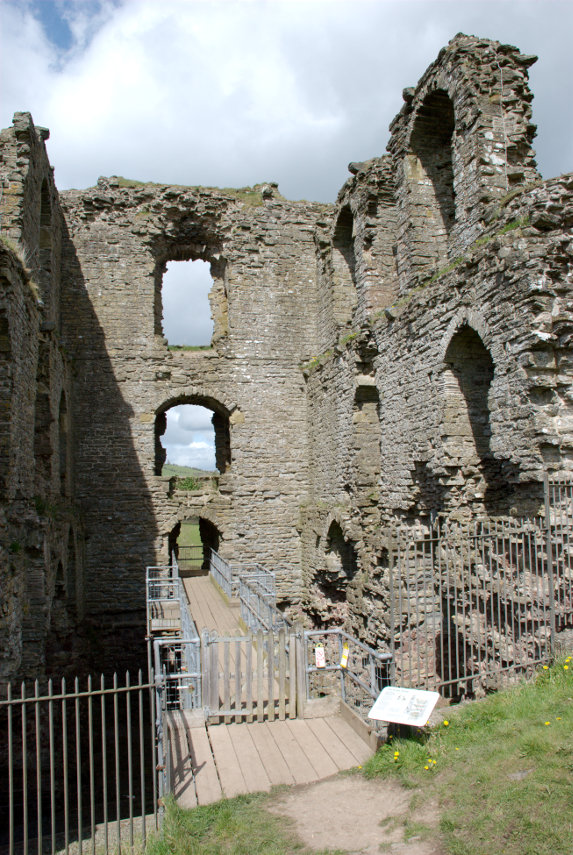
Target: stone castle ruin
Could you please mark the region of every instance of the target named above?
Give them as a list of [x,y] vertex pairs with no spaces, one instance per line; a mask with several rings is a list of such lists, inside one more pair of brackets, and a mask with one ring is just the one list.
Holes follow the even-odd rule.
[[[231,562],[256,561],[276,571],[280,605],[317,626],[342,625],[372,645],[386,638],[388,532],[398,525],[422,528],[438,518],[462,520],[526,517],[540,512],[543,472],[571,472],[573,456],[573,175],[542,181],[534,161],[528,68],[536,59],[508,45],[458,34],[413,88],[403,90],[404,105],[392,124],[387,154],[348,166],[351,174],[334,205],[286,201],[272,183],[246,191],[156,185],[102,177],[92,189],[57,192],[44,146],[49,131],[35,126],[29,113],[16,113],[12,127],[1,132],[0,447],[0,675],[3,680],[62,672],[71,665],[99,670],[141,662],[145,622],[145,566],[167,562],[180,522],[199,518],[202,540]],[[210,264],[214,283],[209,298],[215,327],[210,348],[199,350],[170,349],[162,329],[162,276],[169,261],[202,259]],[[166,411],[179,403],[199,404],[213,411],[219,477],[189,492],[161,474]]]

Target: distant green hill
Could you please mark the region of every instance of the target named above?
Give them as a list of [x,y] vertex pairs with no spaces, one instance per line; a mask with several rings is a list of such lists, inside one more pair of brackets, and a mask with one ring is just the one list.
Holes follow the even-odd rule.
[[173,477],[175,476],[181,478],[207,476],[212,476],[216,473],[212,471],[168,463],[166,463],[162,469],[162,477]]

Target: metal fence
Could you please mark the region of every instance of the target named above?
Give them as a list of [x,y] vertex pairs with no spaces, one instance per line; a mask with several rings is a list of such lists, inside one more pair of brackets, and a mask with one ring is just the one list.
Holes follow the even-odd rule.
[[200,709],[202,705],[201,656],[201,642],[199,637],[195,635],[187,638],[175,637],[156,638],[153,642],[153,662],[158,692],[158,710],[185,709]]
[[78,852],[115,851],[119,854],[124,847],[144,846],[149,832],[158,828],[156,778],[155,699],[153,682],[143,682],[141,672],[136,683],[131,685],[129,673],[121,686],[116,674],[109,685],[102,676],[97,682],[89,677],[82,688],[77,678],[71,689],[63,679],[56,687],[50,680],[42,693],[36,680],[31,690],[24,682],[16,689],[9,684],[5,696],[0,699],[0,731],[2,743],[0,753],[0,850],[8,855],[49,852]]
[[392,653],[388,650],[378,652],[339,629],[303,631],[303,657],[305,673],[306,697],[310,700],[333,694],[339,696],[360,716],[365,719],[374,701],[385,686],[392,684],[393,670]]
[[548,571],[550,575],[554,594],[555,617],[553,631],[557,633],[568,628],[573,628],[573,480],[567,476],[555,477],[550,480],[546,474],[545,481],[545,524],[549,546],[548,553]]
[[556,583],[548,556],[551,549],[544,526],[535,521],[478,522],[471,526],[445,525],[424,533],[403,529],[397,530],[390,557],[390,630],[396,666],[396,677],[400,685],[437,689],[450,696],[474,693],[476,689],[496,688],[509,673],[526,673],[551,658],[556,609],[570,610]]
[[257,632],[261,630],[268,632],[272,632],[291,625],[287,618],[276,606],[276,589],[274,573],[262,570],[254,573],[244,573],[239,576],[239,591],[240,609],[241,618],[250,632]]
[[210,556],[209,571],[211,576],[226,596],[230,598],[236,595],[238,584],[238,576],[234,574],[232,566],[227,562],[213,549],[211,549]]

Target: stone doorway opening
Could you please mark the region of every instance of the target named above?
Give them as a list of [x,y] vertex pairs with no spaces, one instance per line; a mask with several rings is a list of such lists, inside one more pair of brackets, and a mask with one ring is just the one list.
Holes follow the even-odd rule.
[[221,534],[215,525],[209,520],[200,516],[191,516],[178,522],[169,534],[168,541],[170,560],[176,559],[179,566],[180,576],[185,577],[204,575],[208,575],[212,549],[218,553],[221,538]]

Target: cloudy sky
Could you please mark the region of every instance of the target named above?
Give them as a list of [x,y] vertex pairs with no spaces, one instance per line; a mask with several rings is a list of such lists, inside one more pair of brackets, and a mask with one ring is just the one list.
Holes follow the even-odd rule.
[[[277,181],[284,196],[332,202],[347,176],[346,163],[382,154],[388,139],[388,125],[402,105],[401,89],[414,85],[442,46],[459,31],[497,39],[539,56],[539,61],[530,71],[534,117],[540,128],[536,144],[540,171],[546,177],[573,170],[573,0],[283,0],[0,0],[0,123],[6,128],[16,110],[30,110],[36,123],[50,128],[49,153],[59,189],[92,186],[100,175],[117,175],[157,182],[239,187],[265,181]],[[171,299],[177,309],[185,288],[209,287],[185,281],[190,276],[181,269]],[[208,336],[209,319],[201,318],[202,329],[191,336]],[[184,334],[175,328],[166,331],[172,343]],[[199,442],[203,434],[193,426],[186,431]]]

